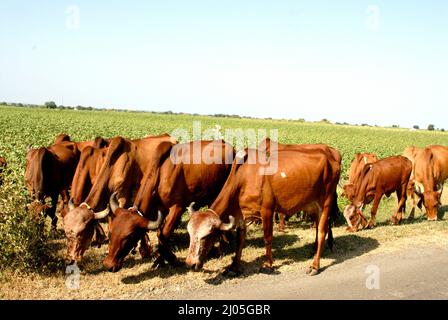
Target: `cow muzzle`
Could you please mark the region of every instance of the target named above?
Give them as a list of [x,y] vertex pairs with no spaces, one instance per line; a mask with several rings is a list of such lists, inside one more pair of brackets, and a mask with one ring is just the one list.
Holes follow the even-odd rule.
[[107,257],[103,262],[104,267],[110,272],[114,272],[113,273],[117,272],[122,269],[123,264],[122,260],[116,261],[112,261],[114,260]]
[[188,268],[194,271],[200,271],[202,269],[203,265],[201,262],[197,262],[195,263],[187,264]]
[[185,263],[189,269],[196,271],[197,271],[201,270],[203,266],[203,262],[202,262],[197,258],[193,258],[189,256],[187,256]]

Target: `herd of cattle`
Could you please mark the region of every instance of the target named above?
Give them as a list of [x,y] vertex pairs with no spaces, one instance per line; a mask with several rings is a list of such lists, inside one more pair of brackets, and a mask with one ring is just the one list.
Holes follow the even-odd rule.
[[[326,237],[329,248],[333,247],[332,223],[339,215],[337,192],[341,170],[341,155],[337,150],[324,144],[304,145],[282,144],[266,139],[255,149],[247,149],[236,152],[231,145],[221,140],[180,143],[167,134],[132,140],[121,137],[110,139],[97,138],[93,141],[73,142],[66,134],[60,134],[50,147],[29,148],[26,158],[25,180],[32,202],[29,209],[52,218],[52,227],[56,229],[58,200],[61,195],[60,211],[67,242],[66,264],[79,263],[88,247],[108,242],[108,251],[103,263],[107,270],[115,272],[121,269],[125,258],[140,242],[139,251],[143,258],[155,254],[157,265],[179,263],[170,246],[170,238],[187,207],[190,217],[187,227],[190,238],[189,250],[185,263],[194,270],[201,269],[212,247],[219,241],[227,241],[228,232],[236,231],[237,250],[232,263],[226,271],[236,274],[240,272],[241,256],[245,241],[247,223],[255,221],[262,223],[266,253],[265,268],[273,268],[272,246],[274,214],[279,213],[282,227],[284,219],[298,212],[303,212],[314,220],[316,228],[315,255],[307,274],[317,274]],[[357,154],[351,165],[348,182],[343,187],[342,195],[351,201],[344,211],[348,231],[374,227],[377,209],[383,195],[397,194],[398,206],[391,219],[394,224],[399,224],[403,218],[407,197],[412,198],[413,205],[410,216],[414,216],[415,206],[425,206],[428,220],[436,220],[443,184],[448,177],[448,147],[434,145],[423,148],[407,147],[402,156],[393,156],[378,160],[374,154]],[[147,232],[157,229],[158,243],[157,252],[152,252]],[[374,201],[368,222],[363,213],[363,207]],[[106,219],[109,223],[107,236],[99,222]],[[6,161],[0,157],[0,169],[6,166]],[[200,211],[194,210],[205,206],[209,209]],[[274,162],[275,170],[268,173]],[[51,198],[51,204],[47,204],[46,198]]]

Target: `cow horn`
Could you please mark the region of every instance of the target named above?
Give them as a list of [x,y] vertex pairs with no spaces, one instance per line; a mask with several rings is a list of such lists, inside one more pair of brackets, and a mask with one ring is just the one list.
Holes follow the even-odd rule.
[[27,152],[29,152],[32,148],[32,144],[28,144],[27,147]]
[[112,213],[116,213],[115,212],[119,207],[119,205],[116,198],[117,194],[117,192],[114,192],[111,196],[109,201],[110,207],[112,211]]
[[149,221],[147,225],[147,229],[150,230],[155,230],[159,228],[163,220],[163,216],[160,210],[158,212],[158,217],[156,221]]
[[104,218],[108,216],[110,212],[110,209],[108,204],[107,208],[102,211],[98,212],[93,212],[95,220],[99,220]]
[[220,227],[218,228],[222,231],[229,231],[233,229],[234,229],[235,225],[235,218],[233,216],[229,216],[229,223],[221,223]]
[[69,210],[71,211],[75,209],[75,206],[72,198],[71,200],[70,198],[69,202],[68,206],[69,204]]
[[419,183],[415,182],[417,183],[414,183],[414,192],[418,195],[422,195],[424,191],[424,190],[423,186]]
[[192,215],[194,211],[193,207],[195,203],[196,202],[192,202],[188,208],[187,209],[189,214]]
[[365,203],[364,205],[364,202],[362,202],[359,208],[360,211],[362,211],[364,207]]

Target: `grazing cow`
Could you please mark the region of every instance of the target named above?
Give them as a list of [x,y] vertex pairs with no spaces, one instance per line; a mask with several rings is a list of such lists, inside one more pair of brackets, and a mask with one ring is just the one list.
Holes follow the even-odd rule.
[[[265,140],[261,142],[258,149],[262,151],[271,152],[269,151],[284,150],[321,150],[328,153],[336,162],[341,163],[342,158],[339,151],[324,144],[282,144],[274,141],[272,144],[270,137],[265,139]],[[279,232],[285,232],[285,221],[289,221],[289,217],[282,214],[275,212],[275,220],[279,222]]]
[[411,161],[412,165],[412,170],[408,185],[407,192],[407,197],[412,199],[412,206],[409,218],[414,218],[416,205],[417,206],[421,209],[422,201],[421,197],[414,191],[415,187],[414,170],[414,165],[416,156],[424,149],[416,147],[415,146],[411,146],[404,149],[403,156],[407,158]]
[[[31,198],[36,200],[40,203],[38,211],[42,212],[52,219],[52,228],[55,229],[57,223],[56,210],[59,194],[63,202],[63,207],[67,206],[69,201],[68,192],[78,163],[81,150],[86,147],[100,145],[104,143],[103,138],[98,138],[92,141],[80,142],[72,142],[66,134],[61,134],[56,137],[54,144],[48,147],[34,148],[29,147],[26,157],[26,162],[25,181]],[[50,196],[52,205],[49,207],[45,205],[45,199]]]
[[[61,195],[64,204],[68,204],[68,192],[79,157],[79,153],[76,144],[72,142],[63,142],[49,146],[27,150],[26,163],[25,181],[31,198],[40,202],[44,214],[52,219],[52,228],[56,230],[57,218],[55,213],[59,195]],[[51,197],[51,207],[44,206],[46,197]]]
[[[334,160],[328,153],[321,150],[279,150],[268,155],[253,149],[246,149],[243,153],[238,152],[232,166],[231,172],[225,184],[217,198],[208,210],[200,212],[190,212],[191,217],[187,227],[190,237],[190,244],[186,263],[190,268],[197,270],[201,269],[208,253],[214,242],[222,232],[236,229],[237,235],[237,251],[232,263],[226,272],[239,274],[240,270],[241,255],[245,240],[246,230],[244,219],[254,216],[260,217],[263,225],[266,254],[265,268],[272,268],[273,261],[272,254],[273,220],[274,212],[291,215],[303,210],[309,214],[316,215],[316,230],[317,250],[312,264],[306,273],[313,275],[318,273],[320,264],[320,257],[324,247],[326,234],[331,228],[329,221],[330,215],[334,216],[338,213],[336,189],[340,174],[340,163]],[[330,249],[334,243],[329,241]]]
[[5,167],[6,169],[7,164],[6,160],[4,160],[6,159],[0,156],[0,186],[2,185],[3,181],[3,171]]
[[[79,162],[74,175],[71,187],[71,197],[68,210],[72,210],[80,205],[87,196],[92,186],[95,182],[105,158],[108,148],[108,141],[103,140],[102,143],[98,143],[97,146],[89,146],[83,149],[81,153]],[[96,223],[95,226],[95,232],[96,236],[94,242],[93,240],[92,245],[98,244],[100,247],[106,237],[103,229],[100,224]],[[61,214],[63,219],[67,213],[65,207]]]
[[[111,224],[111,235],[109,246],[108,255],[104,261],[105,267],[110,271],[116,272],[121,269],[124,259],[131,249],[136,246],[139,237],[149,230],[157,229],[159,225],[150,221],[160,209],[166,217],[162,228],[158,232],[159,245],[158,250],[160,255],[157,259],[156,265],[161,265],[165,260],[172,264],[176,264],[177,260],[170,248],[168,241],[178,224],[185,209],[191,202],[195,202],[198,207],[210,205],[219,193],[229,174],[234,154],[234,150],[231,145],[221,140],[213,141],[198,141],[177,145],[172,148],[170,155],[156,172],[148,173],[137,194],[133,207],[127,210],[120,208],[112,197],[111,202],[112,213],[114,217]],[[159,218],[161,224],[163,220]]]
[[379,161],[378,160],[376,155],[372,153],[356,153],[354,159],[351,164],[349,172],[349,178],[348,183],[343,186],[343,191],[341,196],[345,197],[350,200],[352,200],[354,196],[355,190],[355,186],[360,176],[365,165],[372,163]]
[[425,207],[428,220],[437,220],[437,214],[444,183],[448,176],[448,147],[437,145],[431,145],[422,150],[415,158],[414,169],[414,176],[415,192],[422,198],[423,204]]
[[[174,138],[166,134],[158,136],[150,136],[145,138],[133,140],[117,137],[111,140],[104,160],[96,180],[84,201],[76,208],[72,206],[71,210],[64,216],[64,229],[67,240],[67,246],[66,263],[80,262],[85,251],[90,245],[97,220],[105,218],[109,213],[108,203],[111,194],[117,191],[119,206],[124,207],[131,197],[132,192],[138,189],[143,177],[146,172],[155,172],[170,151],[172,146],[177,143]],[[148,238],[143,235],[141,243],[140,252],[144,257],[149,251]]]
[[[375,226],[376,213],[381,199],[383,195],[389,196],[395,191],[398,199],[398,207],[391,219],[394,224],[399,224],[403,217],[405,211],[406,199],[406,191],[412,169],[411,161],[402,156],[391,156],[377,161],[364,167],[355,187],[355,194],[350,204],[345,209],[344,216],[348,224],[347,230],[352,232],[357,231],[360,223],[370,229]],[[362,208],[374,200],[371,212],[371,217],[368,224],[362,212]]]

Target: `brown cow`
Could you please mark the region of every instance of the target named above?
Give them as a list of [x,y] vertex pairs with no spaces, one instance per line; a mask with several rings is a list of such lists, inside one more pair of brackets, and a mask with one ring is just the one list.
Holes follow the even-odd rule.
[[166,218],[162,229],[158,231],[159,244],[158,249],[159,256],[155,264],[162,265],[165,260],[172,264],[177,264],[177,260],[170,248],[168,241],[178,224],[185,209],[191,202],[195,202],[198,207],[207,206],[211,204],[219,193],[230,171],[234,153],[233,147],[221,140],[213,141],[198,141],[177,145],[172,148],[170,156],[166,159],[157,172],[152,173],[142,185],[135,199],[133,207],[128,210],[119,208],[117,204],[111,201],[111,205],[114,217],[111,224],[111,236],[108,255],[104,261],[105,267],[110,271],[116,272],[121,269],[125,257],[136,244],[140,236],[153,228],[158,228],[157,224],[151,224],[150,219],[154,219],[158,210],[162,211]]
[[[236,229],[237,233],[237,251],[232,263],[226,271],[232,273],[239,273],[242,250],[244,246],[246,232],[245,217],[257,216],[261,218],[263,226],[266,251],[266,260],[263,267],[272,268],[273,261],[272,256],[273,216],[274,211],[288,215],[294,214],[301,210],[317,216],[316,232],[317,248],[312,265],[306,272],[312,275],[317,274],[319,270],[321,254],[323,250],[326,235],[332,227],[329,223],[330,215],[337,215],[337,208],[336,189],[340,173],[340,164],[325,152],[320,150],[281,150],[268,156],[253,149],[246,149],[242,155],[239,151],[232,165],[231,172],[221,192],[208,210],[200,212],[191,212],[191,217],[187,227],[190,237],[190,244],[186,264],[195,270],[201,269],[208,253],[214,242],[221,232]],[[330,249],[334,243],[329,241]]]
[[[51,146],[32,149],[28,150],[26,157],[26,164],[25,181],[31,198],[40,202],[44,214],[52,219],[52,228],[56,230],[57,218],[55,213],[59,195],[61,195],[64,204],[68,204],[68,192],[79,157],[79,153],[76,144],[72,142],[62,142]],[[46,197],[51,197],[51,207],[45,207],[45,201]]]
[[[69,137],[65,134],[61,134],[56,137],[54,144],[48,147],[34,148],[29,147],[26,157],[26,162],[25,181],[31,198],[36,200],[40,203],[39,207],[41,212],[52,219],[52,228],[55,229],[57,223],[56,210],[59,194],[61,197],[65,208],[68,204],[68,191],[74,175],[81,151],[84,147],[89,146],[100,145],[105,141],[101,138],[97,138],[96,140],[83,142],[71,142]],[[45,205],[45,199],[50,196],[52,205],[49,207]]]
[[[77,208],[72,207],[64,218],[64,228],[67,240],[67,248],[66,263],[80,262],[85,251],[90,245],[97,220],[105,218],[109,212],[108,204],[111,193],[117,192],[120,207],[124,207],[131,198],[131,192],[138,189],[143,177],[146,172],[155,172],[170,151],[172,146],[178,142],[167,134],[157,136],[150,136],[145,138],[133,140],[117,137],[111,140],[104,160],[97,178],[84,202]],[[142,237],[141,248],[141,255],[146,256],[149,251],[148,241],[147,237]]]
[[[399,224],[403,217],[405,211],[406,199],[406,191],[412,169],[411,161],[402,156],[394,156],[382,159],[372,164],[365,166],[361,175],[355,187],[355,195],[350,204],[345,208],[344,215],[349,226],[347,230],[352,232],[357,231],[360,223],[370,229],[375,226],[376,213],[381,199],[383,195],[390,196],[393,192],[397,192],[398,203],[398,207],[391,219],[394,224]],[[368,223],[362,213],[362,207],[367,204],[374,201],[371,211],[371,217]]]
[[3,171],[5,167],[6,169],[7,164],[6,160],[4,160],[6,159],[0,156],[0,186],[2,185],[3,181]]
[[422,150],[415,158],[414,169],[415,191],[422,199],[425,207],[428,220],[437,220],[437,213],[444,182],[448,177],[448,147],[437,145],[431,145]]
[[[284,144],[273,141],[271,142],[271,138],[267,138],[261,142],[258,149],[262,151],[270,152],[270,150],[276,151],[277,150],[321,150],[328,153],[336,162],[341,163],[342,159],[340,153],[336,149],[332,148],[325,144]],[[279,221],[279,232],[285,232],[285,221],[289,221],[289,217],[282,214],[276,212],[274,216],[276,221]],[[297,217],[299,217],[299,213],[297,213]]]
[[[92,186],[95,182],[105,158],[108,148],[108,140],[103,140],[95,146],[89,146],[83,149],[81,153],[79,162],[75,172],[71,187],[71,197],[69,205],[69,210],[72,210],[80,205],[87,196]],[[100,224],[96,222],[95,227],[96,238],[92,243],[92,245],[98,244],[100,247],[105,238],[105,234]],[[63,210],[61,215],[64,218],[67,212]]]
[[354,196],[355,190],[355,186],[360,176],[365,165],[372,163],[379,161],[378,160],[376,155],[372,153],[356,153],[354,159],[351,164],[349,172],[349,179],[347,183],[343,187],[343,191],[341,196],[345,197],[350,200],[352,200]]

